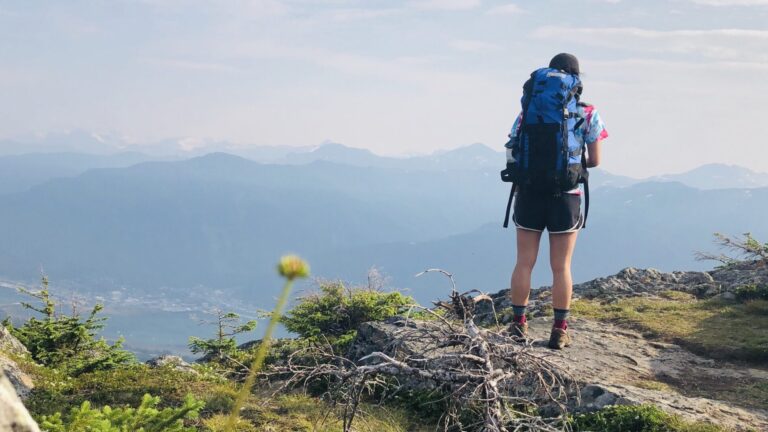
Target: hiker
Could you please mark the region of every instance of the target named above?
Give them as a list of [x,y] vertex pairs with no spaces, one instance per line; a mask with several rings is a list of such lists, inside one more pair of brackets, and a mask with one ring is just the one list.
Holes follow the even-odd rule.
[[[517,244],[517,260],[511,279],[510,294],[513,306],[513,321],[508,330],[514,337],[527,338],[526,308],[531,287],[531,274],[537,258],[541,236],[545,228],[549,233],[551,270],[553,275],[552,298],[554,321],[548,345],[552,349],[561,349],[570,344],[567,321],[572,293],[571,261],[579,229],[585,228],[589,207],[588,169],[600,164],[600,143],[609,135],[595,107],[581,100],[582,87],[578,59],[571,54],[561,53],[552,58],[548,67],[533,72],[523,88],[522,111],[513,124],[507,145],[507,168],[502,173],[502,179],[512,184],[504,227],[508,225],[510,208],[514,197],[514,210],[512,219],[516,228]],[[581,212],[582,194],[585,198],[585,210]],[[584,185],[583,192],[579,187],[580,183]]]

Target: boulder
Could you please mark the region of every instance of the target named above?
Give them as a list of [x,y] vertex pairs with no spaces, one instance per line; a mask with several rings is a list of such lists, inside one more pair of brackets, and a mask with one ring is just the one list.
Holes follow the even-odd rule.
[[744,285],[768,285],[768,263],[764,260],[756,260],[737,263],[719,268],[709,272],[712,278],[727,290],[731,290]]
[[[692,271],[678,271],[667,273],[651,268],[643,269],[628,267],[611,276],[598,278],[584,283],[573,285],[574,298],[596,299],[606,302],[613,302],[622,298],[641,296],[654,296],[665,291],[678,291],[688,293],[700,298],[714,297],[724,292],[724,281],[733,279],[752,280],[745,272],[737,276],[730,272],[713,273]],[[494,302],[482,301],[477,304],[476,313],[476,321],[483,324],[494,324],[493,309],[497,312],[500,325],[512,321],[511,301],[508,295],[510,290],[506,289],[489,295]],[[531,290],[527,313],[533,317],[546,315],[551,309],[551,288],[547,286]],[[765,279],[768,283],[768,272]]]
[[190,364],[185,361],[180,357],[172,355],[162,355],[151,359],[146,362],[147,365],[154,368],[161,367],[170,367],[178,371],[194,374],[199,374]]
[[34,387],[33,379],[29,375],[22,371],[16,362],[4,356],[0,355],[0,373],[5,375],[15,390],[18,396],[22,399],[26,399],[29,395]]
[[5,432],[40,432],[39,428],[28,412],[19,398],[11,382],[5,374],[0,373],[0,431]]
[[408,320],[398,317],[393,317],[383,321],[367,322],[360,325],[355,339],[348,354],[349,359],[356,360],[372,352],[377,351],[395,357],[399,357],[403,355],[412,355],[423,350],[425,346],[419,340],[405,340],[400,336],[405,332],[413,328],[428,329],[435,325],[431,322]]
[[582,298],[593,299],[614,300],[620,298],[636,296],[655,295],[664,291],[678,291],[688,293],[701,298],[714,296],[721,292],[721,285],[708,272],[682,271],[677,271],[669,273],[664,273],[652,268],[640,269],[630,267],[622,270],[615,275],[596,279],[583,283],[574,285],[573,289],[575,294]]
[[31,377],[21,370],[17,363],[12,359],[15,357],[26,357],[29,353],[25,346],[9,332],[7,328],[0,326],[0,376],[4,373],[8,380],[15,390],[18,396],[22,399],[26,399],[34,387]]
[[8,329],[1,325],[0,326],[0,352],[3,352],[11,354],[20,356],[25,355],[29,353],[27,349],[17,338],[12,335]]

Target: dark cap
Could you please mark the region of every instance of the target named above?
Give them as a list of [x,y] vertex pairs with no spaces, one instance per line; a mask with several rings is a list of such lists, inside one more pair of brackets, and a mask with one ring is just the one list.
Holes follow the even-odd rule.
[[574,55],[566,53],[560,53],[553,57],[550,62],[549,67],[552,68],[561,70],[571,74],[576,74],[577,76],[580,72],[578,59]]

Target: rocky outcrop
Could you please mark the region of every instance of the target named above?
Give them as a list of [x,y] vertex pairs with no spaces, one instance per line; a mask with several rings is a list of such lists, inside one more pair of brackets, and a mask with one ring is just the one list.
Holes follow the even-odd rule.
[[604,300],[612,300],[624,297],[654,295],[666,291],[678,291],[688,293],[700,298],[715,296],[721,292],[722,287],[708,272],[687,272],[679,271],[668,273],[661,272],[655,269],[638,269],[630,267],[622,270],[615,275],[607,277],[595,279],[591,281],[575,285],[573,289],[575,294],[580,297],[589,299],[598,298]]
[[30,376],[25,373],[13,359],[13,357],[23,357],[28,355],[29,353],[25,346],[17,339],[4,327],[0,325],[0,375],[4,373],[20,398],[26,399],[34,387],[34,384]]
[[739,430],[747,429],[768,430],[768,411],[744,407],[734,407],[732,403],[719,399],[723,390],[736,389],[750,385],[768,386],[768,371],[701,357],[676,345],[645,340],[640,333],[603,323],[580,319],[571,320],[569,331],[573,339],[573,345],[561,351],[548,350],[545,346],[552,323],[546,318],[538,318],[531,321],[529,331],[534,340],[531,349],[544,351],[549,359],[569,372],[582,386],[580,403],[572,408],[577,411],[598,409],[608,405],[651,403],[689,420],[712,422]]
[[199,374],[190,364],[185,361],[180,357],[172,355],[162,355],[146,361],[147,365],[154,368],[161,367],[170,367],[178,371],[194,374]]
[[[555,351],[545,348],[552,322],[547,318],[541,317],[530,320],[530,334],[534,339],[529,348],[533,353],[546,358],[567,372],[580,388],[581,397],[578,403],[573,398],[570,410],[574,412],[593,411],[609,405],[649,403],[689,420],[713,422],[739,430],[749,429],[768,430],[768,412],[756,408],[734,407],[731,403],[718,399],[718,392],[722,389],[724,379],[736,389],[740,385],[768,385],[768,371],[740,366],[725,362],[718,362],[695,355],[675,345],[646,340],[638,333],[610,325],[581,319],[572,320],[571,333],[574,345],[561,351]],[[393,356],[402,355],[406,356],[425,351],[420,341],[411,339],[404,344],[400,335],[416,327],[428,330],[435,323],[392,319],[382,322],[367,323],[361,326],[351,352],[353,358],[379,350]],[[407,379],[400,384],[416,387],[428,387],[428,383],[417,383]],[[712,388],[711,392],[704,397],[700,393],[702,388]]]
[[17,395],[13,385],[3,373],[0,373],[0,431],[5,432],[40,432],[39,428],[26,409]]
[[748,285],[768,285],[768,263],[764,260],[749,261],[736,263],[708,272],[714,280],[728,290],[741,286]]
[[3,352],[19,356],[25,355],[29,353],[27,349],[17,338],[12,335],[8,329],[1,325],[0,326],[0,352]]
[[664,291],[678,291],[688,293],[700,298],[707,298],[731,292],[737,288],[746,285],[768,285],[768,263],[761,260],[736,263],[706,272],[687,272],[677,271],[669,273],[661,272],[653,268],[645,269],[627,268],[612,276],[596,279],[580,284],[574,285],[574,295],[590,299],[597,298],[607,300],[633,296],[654,295]]
[[15,390],[18,396],[22,399],[26,399],[29,395],[34,387],[33,379],[21,369],[16,362],[0,354],[0,373],[5,375]]
[[[733,292],[736,288],[746,285],[768,285],[768,264],[764,261],[748,261],[727,266],[707,272],[689,271],[662,272],[653,268],[643,269],[628,267],[613,275],[574,285],[573,290],[574,298],[596,299],[602,302],[612,302],[622,298],[642,296],[656,296],[665,291],[677,291],[687,293],[699,298],[707,298],[718,296],[729,301],[736,297]],[[544,316],[550,309],[550,287],[546,286],[532,290],[529,301],[528,314],[534,316]],[[493,300],[493,305],[502,324],[511,321],[511,302],[508,289],[489,295]],[[490,302],[479,302],[475,319],[482,323],[491,324],[494,319]]]

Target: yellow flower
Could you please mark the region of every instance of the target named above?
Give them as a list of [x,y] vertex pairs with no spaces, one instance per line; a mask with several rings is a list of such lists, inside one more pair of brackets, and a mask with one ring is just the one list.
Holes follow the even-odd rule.
[[308,276],[310,271],[308,263],[295,255],[286,255],[281,258],[277,268],[280,275],[290,280],[298,278],[304,278]]

